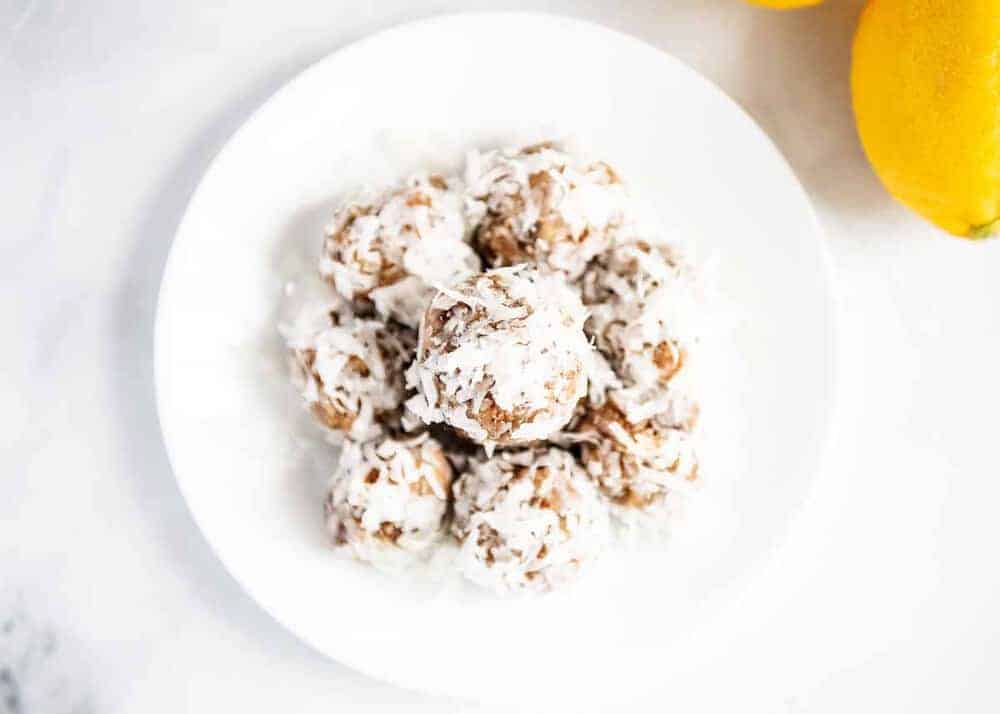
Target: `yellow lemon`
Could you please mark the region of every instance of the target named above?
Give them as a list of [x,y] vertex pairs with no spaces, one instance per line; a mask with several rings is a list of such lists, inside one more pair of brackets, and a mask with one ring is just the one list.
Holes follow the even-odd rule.
[[790,9],[816,5],[823,1],[821,0],[747,0],[752,4],[758,5],[775,9]]
[[974,239],[992,234],[1000,225],[1000,4],[1000,0],[870,0],[862,13],[854,44],[851,83],[858,133],[871,163],[889,192],[909,207],[950,233]]

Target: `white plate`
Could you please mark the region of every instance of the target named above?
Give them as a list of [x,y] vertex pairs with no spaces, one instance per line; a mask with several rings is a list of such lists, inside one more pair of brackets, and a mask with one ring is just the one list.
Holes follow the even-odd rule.
[[[161,292],[156,337],[157,389],[163,431],[178,482],[196,520],[226,566],[263,608],[316,649],[365,672],[412,688],[466,695],[532,689],[661,683],[717,607],[728,600],[779,539],[818,467],[831,408],[833,351],[828,270],[820,230],[805,194],[779,153],[753,121],[715,87],[671,57],[627,36],[580,21],[531,14],[472,14],[438,18],[386,31],[324,59],[281,90],[237,133],[215,161],[193,198],[172,249]],[[719,292],[728,309],[728,328],[707,341],[719,363],[703,408],[710,434],[704,457],[705,492],[667,547],[614,554],[576,588],[539,599],[501,600],[467,586],[394,579],[331,556],[322,533],[320,499],[333,460],[289,388],[275,327],[285,282],[313,269],[322,226],[337,195],[364,182],[378,183],[426,165],[456,166],[465,148],[536,139],[551,133],[569,136],[611,161],[655,204],[671,237],[685,238],[716,259]]]

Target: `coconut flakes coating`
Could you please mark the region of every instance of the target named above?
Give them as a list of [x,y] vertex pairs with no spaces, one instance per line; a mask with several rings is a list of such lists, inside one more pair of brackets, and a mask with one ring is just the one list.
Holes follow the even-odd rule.
[[625,188],[615,172],[605,163],[582,164],[547,142],[519,150],[509,149],[470,154],[467,159],[466,177],[469,215],[476,227],[474,243],[488,265],[496,267],[531,262],[565,273],[571,280],[580,276],[591,260],[612,245],[616,236],[629,221],[630,208]]
[[691,316],[696,314],[690,270],[677,249],[668,245],[655,245],[642,241],[633,241],[617,246],[599,257],[587,270],[581,282],[582,296],[591,313],[585,329],[622,379],[622,386],[611,391],[610,397],[634,424],[669,411],[676,424],[692,424],[698,414],[683,373],[697,339]]
[[662,517],[671,512],[679,496],[690,489],[698,477],[698,464],[690,433],[659,417],[648,419],[638,424],[631,423],[619,409],[610,403],[591,411],[578,429],[585,438],[582,444],[581,461],[588,474],[593,478],[602,494],[610,501],[614,514],[626,522],[632,522],[643,516]]
[[626,379],[638,384],[665,384],[681,369],[687,356],[685,347],[694,339],[689,333],[691,306],[690,285],[678,254],[673,247],[636,241],[618,246],[601,256],[588,270],[582,282],[582,296],[591,313],[585,329],[594,337],[599,348],[612,359],[613,365]]
[[578,297],[566,284],[562,276],[524,265],[491,270],[442,290],[434,297],[421,325],[417,358],[408,374],[409,385],[419,390],[406,407],[426,423],[444,422],[491,450],[494,446],[524,443],[550,437],[568,422],[578,401],[586,392],[594,353],[582,329],[586,314]]
[[289,349],[293,381],[312,413],[337,441],[346,436],[357,441],[373,438],[383,432],[386,424],[397,419],[405,397],[405,369],[415,354],[415,333],[402,326],[356,317],[341,302],[307,306],[291,325],[283,326],[282,331]]
[[441,445],[427,434],[404,441],[385,438],[361,444],[348,441],[341,455],[325,505],[326,526],[334,544],[345,549],[357,558],[390,570],[413,561],[414,557],[426,552],[442,534],[453,473]]
[[503,452],[486,461],[475,461],[454,485],[455,510],[452,531],[461,542],[459,567],[470,580],[496,591],[546,591],[574,579],[583,566],[595,559],[609,539],[607,512],[591,482],[570,454],[558,448],[550,447],[517,452]]
[[382,569],[395,570],[434,555],[443,534],[450,531],[460,544],[456,565],[470,580],[496,591],[547,591],[574,579],[610,540],[609,514],[625,525],[661,526],[697,484],[698,466],[692,433],[699,412],[690,389],[697,341],[693,271],[676,248],[641,240],[630,196],[618,175],[605,163],[580,161],[549,144],[468,154],[464,180],[422,173],[375,197],[348,202],[336,212],[326,234],[320,263],[321,295],[306,295],[307,309],[282,330],[290,352],[294,378],[310,410],[344,448],[325,501],[326,527],[337,549]]
[[430,175],[414,177],[370,203],[349,203],[337,211],[327,231],[319,267],[321,275],[348,301],[370,301],[380,314],[416,328],[437,283],[449,283],[460,277],[479,272],[480,259],[466,242],[467,232],[461,191],[456,180]]

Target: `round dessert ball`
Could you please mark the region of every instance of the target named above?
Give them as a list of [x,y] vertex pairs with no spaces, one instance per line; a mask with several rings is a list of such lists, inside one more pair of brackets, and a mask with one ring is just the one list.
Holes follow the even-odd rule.
[[412,562],[415,556],[425,552],[442,534],[453,472],[439,443],[424,433],[418,437],[403,441],[386,438],[364,443],[348,442],[341,455],[325,505],[326,526],[335,546],[346,548],[355,558],[390,569]]
[[467,232],[462,193],[456,180],[430,175],[413,177],[402,185],[369,202],[352,202],[338,210],[327,230],[320,262],[320,273],[346,300],[370,302],[380,314],[415,328],[434,290],[431,285],[451,282],[462,276],[479,272],[480,259],[466,241]]
[[504,150],[470,154],[467,164],[468,203],[471,220],[476,226],[474,243],[486,262],[494,267],[530,262],[563,272],[571,279],[577,278],[593,258],[608,248],[630,219],[630,210],[624,186],[614,171],[605,163],[582,164],[547,142],[519,150]]
[[465,576],[480,585],[500,592],[524,590],[545,591],[575,578],[583,566],[595,559],[606,543],[609,535],[606,509],[589,479],[569,453],[554,447],[514,452],[502,452],[487,461],[475,461],[456,482],[453,490],[455,495],[453,533],[461,542],[459,565]]
[[340,303],[322,306],[306,306],[293,323],[282,330],[291,355],[293,381],[313,414],[337,439],[346,436],[356,440],[370,439],[383,432],[386,424],[397,419],[405,397],[405,370],[415,354],[416,337],[413,331],[401,326],[355,316]]
[[578,401],[586,392],[593,351],[582,329],[586,315],[579,299],[559,274],[543,273],[528,265],[490,270],[442,290],[433,299],[421,323],[417,357],[408,375],[409,386],[417,388],[419,393],[406,404],[409,410],[426,423],[444,422],[490,450],[496,445],[521,444],[550,437],[568,422]]
[[583,302],[591,309],[586,329],[602,352],[609,356],[614,367],[627,383],[646,386],[668,383],[683,367],[694,339],[692,287],[679,254],[672,246],[636,241],[618,246],[599,257],[587,270],[582,282]]
[[582,443],[582,463],[589,476],[593,478],[602,494],[611,502],[613,513],[627,523],[644,516],[663,516],[671,512],[679,496],[691,488],[698,477],[698,463],[689,431],[671,425],[668,421],[656,416],[636,424],[628,421],[624,414],[611,403],[591,411],[578,429],[590,438]]

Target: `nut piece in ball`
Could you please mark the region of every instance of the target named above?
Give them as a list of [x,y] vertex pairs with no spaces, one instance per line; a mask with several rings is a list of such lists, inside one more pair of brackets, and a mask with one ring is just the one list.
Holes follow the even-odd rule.
[[582,166],[572,157],[545,143],[522,149],[470,154],[467,165],[468,202],[472,222],[477,224],[473,242],[489,265],[496,267],[528,262],[563,272],[571,279],[577,278],[593,258],[608,248],[630,218],[629,202],[624,186],[611,168],[602,162]]
[[592,438],[582,443],[582,463],[588,474],[595,480],[601,493],[611,502],[613,513],[627,524],[644,517],[665,518],[671,512],[679,496],[690,489],[698,476],[698,463],[689,432],[664,423],[659,418],[651,418],[637,424],[630,423],[616,407],[610,403],[589,413],[578,430]]
[[400,326],[354,316],[339,303],[326,306],[309,306],[300,313],[295,322],[281,328],[290,351],[293,380],[312,413],[336,440],[346,436],[356,440],[370,439],[383,432],[385,421],[396,418],[405,398],[405,369],[415,354],[415,336],[412,331]]
[[467,232],[461,192],[455,180],[431,175],[414,177],[372,202],[350,203],[337,211],[327,231],[320,263],[320,274],[348,301],[369,301],[382,316],[391,317],[415,329],[434,290],[430,285],[450,282],[480,270],[479,258],[465,240]]
[[425,434],[404,442],[386,438],[362,444],[351,442],[345,445],[325,505],[327,529],[335,545],[346,549],[355,557],[383,568],[393,569],[411,562],[430,547],[442,533],[452,479],[452,470],[439,443]]
[[586,475],[568,452],[553,447],[516,452],[501,452],[488,461],[475,461],[454,485],[455,513],[452,531],[461,542],[459,565],[465,575],[476,583],[499,592],[524,590],[545,591],[576,578],[582,567],[597,557],[605,545],[609,535],[606,509]]
[[582,329],[586,314],[579,299],[559,275],[524,266],[495,269],[467,279],[435,295],[421,325],[417,358],[408,375],[409,385],[420,391],[406,406],[425,423],[444,422],[491,450],[493,446],[525,443],[550,437],[568,422],[578,401],[585,393],[594,353]]

